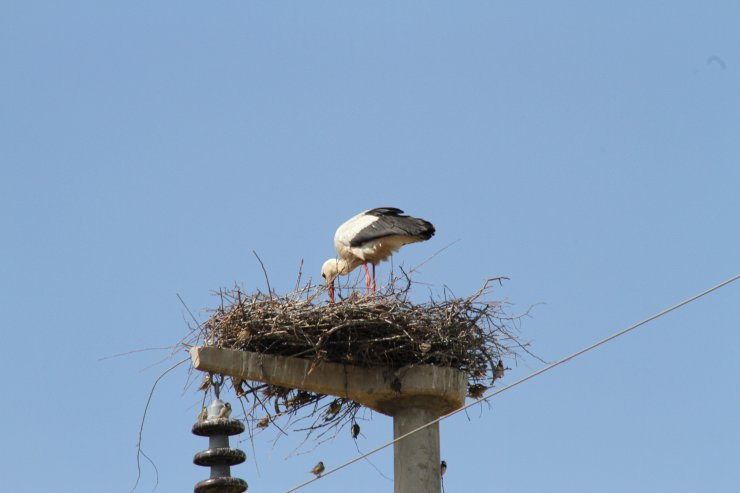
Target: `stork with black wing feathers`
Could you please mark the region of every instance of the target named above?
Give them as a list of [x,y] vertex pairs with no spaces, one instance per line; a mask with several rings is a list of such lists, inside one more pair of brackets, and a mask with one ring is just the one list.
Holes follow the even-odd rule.
[[[376,208],[358,214],[341,225],[335,233],[334,242],[338,257],[327,260],[322,267],[321,274],[327,284],[330,300],[334,302],[334,279],[339,275],[346,275],[360,265],[364,266],[366,291],[374,294],[376,289],[375,272],[375,265],[387,259],[402,246],[411,243],[429,240],[435,234],[435,227],[426,220],[403,215],[403,211],[397,208]],[[367,263],[372,264],[372,278],[368,269]]]

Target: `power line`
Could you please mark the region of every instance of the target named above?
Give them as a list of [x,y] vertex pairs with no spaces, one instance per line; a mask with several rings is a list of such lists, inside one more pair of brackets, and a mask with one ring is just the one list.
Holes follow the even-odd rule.
[[[740,279],[740,274],[735,276],[655,314],[631,326],[617,332],[548,365],[508,385],[484,395],[480,398],[455,410],[406,433],[363,454],[333,468],[326,470],[321,477],[326,476],[346,467],[394,444],[430,426],[440,422],[488,399],[535,377],[610,341],[700,298],[733,282]],[[291,493],[321,478],[315,477],[285,491],[284,493]]]

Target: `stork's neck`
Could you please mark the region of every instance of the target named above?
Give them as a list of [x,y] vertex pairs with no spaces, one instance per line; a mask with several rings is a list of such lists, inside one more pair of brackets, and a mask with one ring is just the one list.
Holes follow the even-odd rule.
[[351,262],[344,258],[339,258],[337,261],[337,270],[338,275],[346,275],[350,273],[353,269],[362,263],[362,261],[354,257]]

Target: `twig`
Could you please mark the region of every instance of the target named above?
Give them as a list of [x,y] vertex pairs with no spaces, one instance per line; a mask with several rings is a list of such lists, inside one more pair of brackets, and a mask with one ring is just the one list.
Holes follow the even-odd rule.
[[159,347],[136,349],[121,353],[118,353],[104,357],[98,358],[98,361],[102,361],[129,355],[138,353],[143,352],[153,351],[166,350],[172,349],[170,345],[166,347]]
[[411,274],[417,271],[421,267],[438,255],[450,247],[457,243],[461,241],[461,239],[457,239],[440,249],[435,252],[430,256],[423,261],[412,268],[407,274]]
[[[393,481],[393,479],[387,476],[372,462],[366,457],[365,456],[366,461],[384,478],[389,481]],[[364,453],[359,447],[359,446],[356,439],[354,439],[355,446],[359,454],[363,455]]]
[[270,284],[268,275],[265,267],[264,264],[259,256],[256,252],[255,250],[251,250],[259,262],[263,271],[267,285],[268,289],[268,293],[271,300],[272,300],[272,290]]
[[304,261],[305,260],[301,259],[295,284],[293,292],[298,292],[302,275],[302,270]]
[[154,488],[156,488],[158,484],[158,469],[154,463],[143,451],[141,447],[144,425],[149,406],[151,402],[155,388],[162,378],[170,372],[182,364],[190,360],[190,358],[186,358],[172,366],[159,375],[152,386],[145,406],[141,421],[137,444],[137,477],[134,485],[129,493],[133,492],[137,487],[141,477],[140,457],[143,455],[152,465],[155,471],[155,484]]
[[201,327],[201,325],[190,310],[179,293],[176,293],[176,295],[179,300],[188,313],[199,328]]

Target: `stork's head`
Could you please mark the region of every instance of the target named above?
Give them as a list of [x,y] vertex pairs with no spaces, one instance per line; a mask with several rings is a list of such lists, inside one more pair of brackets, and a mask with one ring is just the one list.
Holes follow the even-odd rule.
[[324,279],[327,286],[328,291],[329,295],[331,301],[334,302],[334,280],[339,273],[339,264],[337,259],[332,258],[326,261],[323,265],[321,270],[321,274]]

